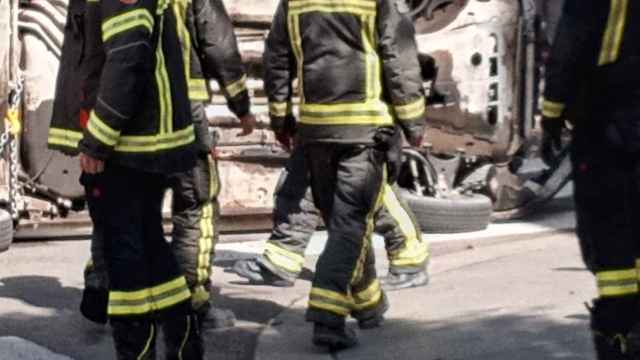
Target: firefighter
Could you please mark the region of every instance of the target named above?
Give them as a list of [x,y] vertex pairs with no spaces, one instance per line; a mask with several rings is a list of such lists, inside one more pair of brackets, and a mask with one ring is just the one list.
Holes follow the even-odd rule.
[[[239,135],[244,136],[252,133],[256,120],[250,110],[250,101],[246,85],[246,76],[240,56],[231,21],[221,0],[193,0],[192,2],[176,1],[173,6],[179,21],[185,24],[188,31],[179,33],[180,41],[183,47],[184,60],[190,67],[187,71],[187,78],[198,147],[196,166],[186,172],[172,175],[170,180],[173,197],[172,217],[173,229],[171,247],[186,278],[192,294],[192,304],[198,315],[200,325],[205,328],[217,328],[233,326],[235,317],[231,310],[214,307],[210,298],[211,288],[210,276],[214,255],[214,247],[217,242],[218,230],[215,225],[219,216],[219,207],[217,199],[220,189],[216,160],[214,155],[215,143],[210,133],[203,102],[209,101],[210,97],[206,79],[217,79],[226,98],[229,108],[240,120],[243,130]],[[104,310],[100,305],[105,301],[91,301],[106,294],[107,283],[92,280],[105,278],[93,270],[100,268],[102,253],[95,239],[92,254],[93,263],[85,272],[85,283],[93,286],[85,290],[85,296],[80,308],[87,318],[102,321]]]
[[573,123],[571,151],[578,236],[584,261],[596,279],[598,295],[590,308],[592,333],[598,359],[640,359],[640,322],[638,285],[640,270],[640,249],[637,237],[639,223],[635,217],[640,211],[640,108],[637,100],[640,96],[640,75],[637,70],[640,65],[640,22],[634,20],[640,13],[639,4],[626,0],[566,0],[547,69],[542,118],[543,138],[542,154],[547,162],[554,163],[556,151],[562,145],[562,135],[566,119]]
[[[264,56],[265,82],[272,128],[281,143],[288,144],[294,131],[303,150],[309,169],[314,202],[323,215],[329,236],[325,250],[318,260],[305,319],[314,323],[313,344],[335,350],[356,345],[357,339],[353,330],[345,326],[346,317],[350,315],[357,319],[361,327],[371,327],[380,322],[389,305],[376,276],[370,236],[373,229],[373,217],[381,205],[387,180],[386,153],[393,138],[394,124],[399,124],[411,145],[419,145],[423,136],[424,98],[412,23],[400,14],[391,0],[364,0],[307,2],[302,0],[282,0],[277,9],[266,43]],[[298,122],[292,115],[293,79],[297,77],[297,91],[300,101]]]
[[[274,215],[274,227],[261,256],[251,259],[235,261],[233,271],[253,283],[277,286],[293,286],[295,280],[300,274],[303,268],[305,251],[315,230],[320,222],[320,214],[314,204],[308,180],[302,147],[297,147],[293,152],[279,180],[276,191]],[[375,231],[384,235],[389,262],[389,274],[380,280],[384,290],[394,290],[422,286],[428,283],[427,267],[429,260],[429,250],[427,241],[422,239],[421,231],[415,220],[413,213],[391,185],[385,185],[382,208],[374,215]]]
[[[195,164],[195,133],[192,121],[184,61],[179,40],[181,25],[168,0],[113,1],[73,3],[70,9],[87,8],[68,17],[67,27],[76,27],[84,45],[70,55],[61,67],[57,90],[58,95],[69,99],[56,100],[49,136],[49,144],[71,154],[78,152],[82,171],[81,182],[84,186],[95,235],[104,242],[105,261],[109,280],[108,313],[118,359],[154,359],[158,325],[163,328],[167,359],[203,359],[203,349],[191,302],[191,293],[168,243],[164,239],[161,211],[163,196],[169,182],[169,174],[190,170]],[[92,104],[88,114],[78,107],[78,117],[64,111],[76,106],[77,99]],[[85,75],[79,88],[65,74],[71,70]]]

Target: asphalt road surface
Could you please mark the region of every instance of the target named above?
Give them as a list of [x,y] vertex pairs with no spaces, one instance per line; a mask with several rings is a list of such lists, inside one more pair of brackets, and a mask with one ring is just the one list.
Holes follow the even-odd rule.
[[[543,213],[522,221],[494,224],[483,232],[455,235],[425,234],[432,242],[431,284],[424,288],[393,292],[390,296],[392,307],[386,326],[361,336],[363,345],[355,350],[337,354],[323,354],[309,344],[310,326],[303,321],[303,313],[314,263],[327,235],[318,233],[308,251],[307,269],[293,288],[275,288],[264,286],[250,286],[234,274],[225,271],[236,259],[251,257],[262,250],[262,240],[220,244],[214,271],[218,306],[234,309],[238,318],[237,327],[206,332],[207,359],[377,359],[417,359],[440,360],[485,359],[592,359],[587,330],[587,314],[582,304],[594,295],[593,281],[581,263],[575,238],[572,232],[574,225],[570,199],[565,196],[550,204]],[[89,243],[86,239],[65,241],[17,243],[7,252],[0,255],[0,359],[53,359],[83,359],[98,360],[114,358],[108,327],[98,326],[84,320],[77,310],[83,285],[82,271],[89,256]],[[385,273],[386,262],[380,239],[375,239],[381,275]],[[253,234],[250,239],[267,239],[265,234]]]

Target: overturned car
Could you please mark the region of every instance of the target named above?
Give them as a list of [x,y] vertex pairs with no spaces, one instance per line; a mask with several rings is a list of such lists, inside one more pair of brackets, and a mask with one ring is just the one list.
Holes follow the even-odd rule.
[[[456,232],[483,229],[492,218],[509,218],[527,213],[552,197],[569,180],[569,165],[561,153],[551,168],[541,165],[534,169],[523,165],[536,156],[539,133],[537,123],[542,63],[561,5],[561,1],[533,0],[410,0],[405,3],[398,0],[398,4],[414,21],[428,106],[427,140],[423,148],[405,151],[405,161],[399,184],[423,227],[430,232]],[[47,149],[46,140],[56,76],[66,17],[66,0],[10,0],[0,3],[0,38],[10,46],[0,48],[0,115],[6,118],[0,140],[4,156],[0,186],[0,248],[7,248],[14,224],[19,236],[37,236],[35,230],[47,229],[47,235],[87,233],[89,224],[84,211],[83,190],[78,183],[79,171],[78,161]],[[236,137],[240,123],[227,109],[224,97],[216,82],[211,82],[211,102],[207,108],[210,126],[218,135],[219,164],[222,189],[219,199],[222,211],[222,231],[235,232],[269,229],[274,187],[288,154],[279,147],[268,128],[267,101],[262,84],[262,54],[266,35],[277,4],[276,0],[226,0],[225,5],[236,27],[236,34],[246,68],[253,109],[259,120],[259,129],[247,137]]]

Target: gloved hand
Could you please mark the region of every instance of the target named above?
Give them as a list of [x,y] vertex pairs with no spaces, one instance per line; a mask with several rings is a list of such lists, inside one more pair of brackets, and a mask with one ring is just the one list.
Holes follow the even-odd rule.
[[542,130],[543,130],[541,146],[541,156],[546,165],[550,165],[554,164],[556,159],[556,154],[562,149],[562,133],[565,123],[563,119],[551,118],[543,117],[541,124]]
[[275,137],[278,142],[286,151],[290,152],[292,148],[292,140],[293,136],[288,131],[282,130],[283,131],[278,131],[274,132],[275,136]]
[[387,127],[382,127],[377,130],[374,136],[374,148],[379,151],[383,152],[385,155],[387,170],[387,183],[392,184],[397,180],[402,164],[402,141],[399,129]]

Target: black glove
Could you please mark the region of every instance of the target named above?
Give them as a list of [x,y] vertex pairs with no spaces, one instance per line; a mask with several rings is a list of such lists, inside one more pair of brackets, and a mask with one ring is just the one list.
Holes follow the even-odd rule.
[[387,170],[387,180],[389,184],[393,184],[397,180],[402,164],[402,140],[400,132],[397,128],[381,127],[376,132],[374,136],[374,148],[379,151],[383,152],[385,155]]
[[563,119],[542,117],[541,125],[543,130],[541,148],[541,155],[544,162],[548,165],[554,164],[556,160],[556,154],[562,149],[562,133],[565,123]]
[[284,131],[279,131],[274,133],[276,139],[280,144],[286,151],[290,152],[292,147],[292,136],[289,132],[282,130]]
[[293,138],[295,135],[297,129],[295,116],[289,114],[284,118],[284,122],[279,123],[280,126],[276,126],[272,119],[271,127],[274,132],[276,140],[284,147],[286,151],[291,151],[293,144]]

